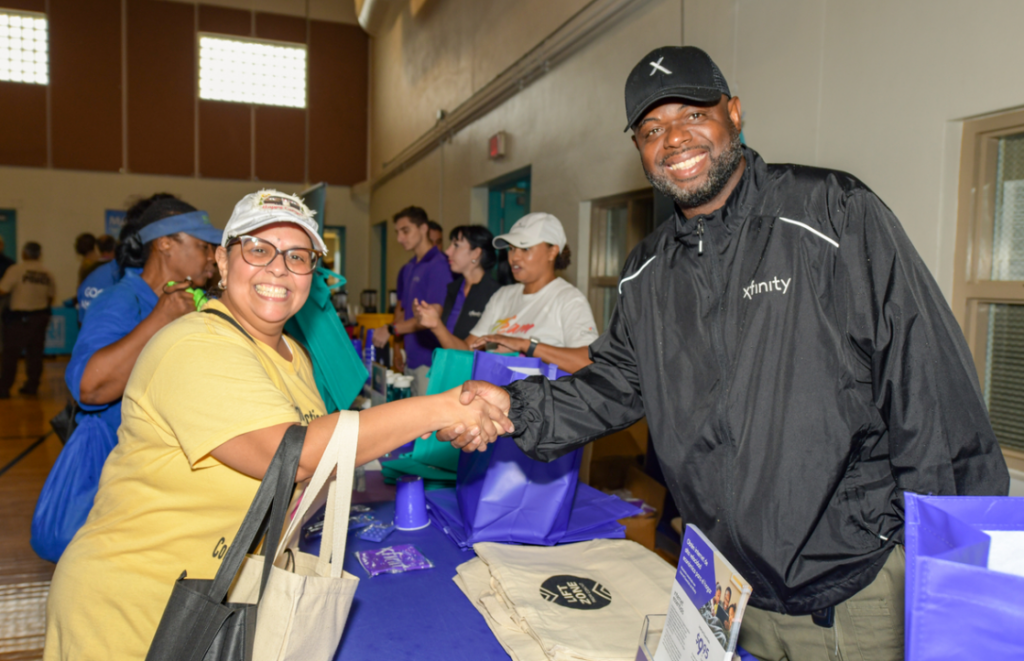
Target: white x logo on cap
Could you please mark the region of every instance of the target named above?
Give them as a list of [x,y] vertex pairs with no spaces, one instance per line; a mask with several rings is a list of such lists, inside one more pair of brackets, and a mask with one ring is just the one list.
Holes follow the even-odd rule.
[[652,71],[650,75],[653,76],[658,71],[671,75],[673,73],[663,66],[661,64],[664,58],[665,57],[661,57],[657,62],[652,62],[648,63],[652,66]]

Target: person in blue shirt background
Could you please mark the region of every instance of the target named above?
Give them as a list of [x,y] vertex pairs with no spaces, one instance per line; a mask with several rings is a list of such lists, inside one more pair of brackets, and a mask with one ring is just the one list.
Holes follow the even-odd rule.
[[[118,283],[123,275],[122,269],[115,259],[110,259],[98,266],[89,273],[79,286],[76,294],[79,326],[83,324],[88,309],[92,302],[106,289]],[[138,220],[147,209],[155,202],[162,199],[176,199],[173,195],[166,193],[158,193],[149,197],[141,199],[130,206],[126,212],[125,224],[120,236],[124,236],[132,226],[137,226]],[[102,258],[104,250],[100,247]],[[97,246],[102,242],[98,239]]]
[[[210,224],[207,215],[175,197],[153,201],[136,222],[126,224],[117,251],[117,262],[125,273],[119,283],[106,290],[92,302],[65,373],[65,379],[72,395],[82,408],[82,415],[99,415],[114,432],[120,424],[120,399],[136,359],[147,342],[162,327],[181,316],[195,310],[194,298],[184,290],[192,286],[205,287],[214,272],[214,249],[220,243],[221,231]],[[170,280],[177,284],[168,287]]]

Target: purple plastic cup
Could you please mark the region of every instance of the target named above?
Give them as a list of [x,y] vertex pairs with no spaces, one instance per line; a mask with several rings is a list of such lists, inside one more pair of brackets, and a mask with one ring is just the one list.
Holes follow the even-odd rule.
[[430,523],[426,509],[426,504],[424,492],[424,482],[420,476],[406,475],[398,478],[397,483],[394,523],[397,530],[406,531],[418,530],[427,527]]

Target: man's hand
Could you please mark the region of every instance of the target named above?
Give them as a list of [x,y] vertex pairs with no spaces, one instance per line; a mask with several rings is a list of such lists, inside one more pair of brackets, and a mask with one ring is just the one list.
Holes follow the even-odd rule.
[[376,348],[382,348],[386,346],[390,338],[390,334],[386,326],[373,329],[373,335],[372,342]]
[[476,339],[470,347],[470,349],[475,350],[484,348],[489,342],[498,345],[499,349],[503,349],[524,354],[528,351],[530,342],[528,338],[520,338],[503,335],[485,335]]
[[[465,406],[485,403],[494,409],[501,412],[502,423],[507,422],[503,429],[509,434],[515,430],[507,417],[511,404],[510,397],[504,389],[484,381],[468,381],[462,386],[458,401]],[[490,438],[465,425],[457,424],[437,431],[437,440],[445,442],[451,442],[453,446],[466,452],[486,450],[487,444],[497,438]]]

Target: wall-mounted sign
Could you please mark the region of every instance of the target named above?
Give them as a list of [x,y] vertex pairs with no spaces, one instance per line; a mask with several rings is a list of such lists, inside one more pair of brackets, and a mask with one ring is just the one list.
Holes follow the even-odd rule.
[[489,158],[493,160],[501,158],[506,155],[507,134],[503,131],[502,131],[490,137],[489,142]]
[[104,233],[113,237],[118,238],[126,220],[126,212],[122,210],[112,210],[108,209],[105,213]]

